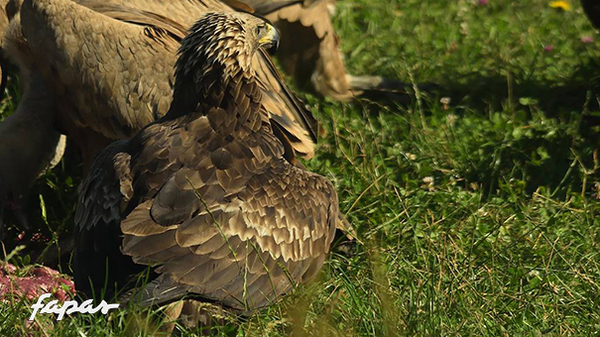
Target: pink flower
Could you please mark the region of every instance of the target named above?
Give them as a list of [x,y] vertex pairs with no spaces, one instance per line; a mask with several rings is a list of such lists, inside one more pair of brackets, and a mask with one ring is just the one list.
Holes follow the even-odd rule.
[[550,52],[554,50],[554,47],[551,43],[550,45],[545,45],[544,47],[544,51],[546,52]]
[[591,36],[584,36],[582,37],[581,38],[581,42],[582,42],[586,44],[592,43],[594,42],[594,38]]
[[489,0],[478,0],[478,5],[481,6],[487,6],[489,4],[488,1]]

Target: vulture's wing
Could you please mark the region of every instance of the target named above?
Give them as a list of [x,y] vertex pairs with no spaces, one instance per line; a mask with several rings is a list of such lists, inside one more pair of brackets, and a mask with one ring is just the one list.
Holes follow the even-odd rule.
[[58,95],[64,100],[70,102],[77,108],[69,116],[81,127],[88,127],[112,139],[129,137],[138,130],[166,112],[171,100],[171,85],[174,61],[173,52],[179,44],[165,30],[158,27],[133,25],[115,20],[69,1],[61,0],[32,0],[24,3],[21,10],[21,22],[24,34],[32,51],[47,73],[56,78]]
[[[72,0],[79,4],[99,12],[104,13],[112,17],[117,18],[113,15],[120,15],[117,12],[123,9],[126,11],[136,11],[150,15],[156,15],[165,18],[182,26],[187,30],[201,16],[209,10],[226,12],[231,10],[227,5],[215,0],[108,0],[104,1],[100,0]],[[104,6],[122,9],[115,11],[110,11],[102,10]],[[139,18],[136,23],[147,23],[146,19]]]
[[[302,0],[243,0],[244,3],[248,5],[252,9],[253,13],[264,15],[294,4],[302,4],[305,2]],[[227,2],[227,0],[222,0],[223,2]],[[312,1],[309,2],[312,3]]]
[[278,56],[285,71],[293,75],[301,83],[311,82],[315,90],[323,95],[343,100],[352,96],[338,40],[330,18],[328,6],[333,6],[334,1],[328,0],[295,0],[243,0],[258,14],[264,16],[272,22],[281,31],[281,42]]
[[176,21],[151,11],[133,7],[127,6],[128,3],[120,4],[121,1],[82,0],[72,0],[75,2],[92,10],[105,15],[116,20],[128,23],[162,29],[170,34],[175,40],[180,41],[187,33],[187,26],[183,25]]
[[[9,18],[6,9],[7,3],[8,5],[9,0],[0,0],[0,51],[2,51],[4,47],[4,40],[5,34],[8,28],[9,22]],[[7,69],[2,69],[2,77],[4,78],[6,70]],[[2,90],[0,94],[4,95],[4,90]]]

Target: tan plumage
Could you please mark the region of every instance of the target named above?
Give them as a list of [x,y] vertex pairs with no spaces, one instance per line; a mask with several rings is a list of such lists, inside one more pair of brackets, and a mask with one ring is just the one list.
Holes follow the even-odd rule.
[[281,31],[282,41],[278,57],[285,71],[290,74],[302,85],[310,84],[313,90],[322,95],[339,100],[347,100],[353,97],[361,95],[365,92],[374,92],[402,93],[407,85],[399,81],[376,76],[356,76],[347,73],[340,47],[340,39],[336,34],[331,21],[331,14],[335,8],[336,0],[244,0],[244,2],[258,14],[266,17]]
[[[130,277],[147,265],[152,267],[152,279],[134,298],[146,305],[167,303],[188,296],[216,302],[237,312],[247,314],[276,300],[282,295],[315,276],[327,256],[338,219],[338,201],[334,188],[325,178],[294,166],[284,158],[286,138],[277,137],[256,73],[251,65],[253,55],[258,46],[272,43],[274,29],[258,18],[245,14],[210,13],[201,18],[182,43],[176,69],[176,83],[171,106],[164,117],[146,127],[131,140],[116,142],[101,152],[82,186],[76,217],[75,281],[78,288],[84,292],[99,291],[105,278],[109,279],[108,290],[124,289]],[[109,258],[109,267],[105,270],[104,261]]]
[[[178,44],[186,30],[194,20],[210,8],[226,11],[233,10],[216,0],[191,1],[187,0],[157,1],[36,0],[25,1],[20,9],[21,19],[15,17],[31,55],[49,81],[56,84],[59,127],[79,145],[83,153],[84,167],[89,167],[96,153],[112,140],[128,138],[147,124],[165,113],[170,104],[173,80],[172,69]],[[267,55],[262,52],[257,54],[253,62],[260,79],[260,87],[265,97],[265,105],[270,107],[272,119],[277,122],[297,153],[308,158],[313,155],[313,142],[316,138],[316,121],[302,103],[289,91]],[[18,53],[11,55],[14,60],[24,56]]]
[[345,100],[360,92],[352,93],[339,45],[339,39],[336,34],[330,19],[329,10],[336,2],[331,0],[304,1],[292,0],[246,0],[245,2],[259,14],[264,16],[272,22],[280,31],[282,35],[282,43],[278,54],[282,65],[287,72],[294,75],[295,79],[302,83],[311,83],[315,91],[323,95],[341,100]]

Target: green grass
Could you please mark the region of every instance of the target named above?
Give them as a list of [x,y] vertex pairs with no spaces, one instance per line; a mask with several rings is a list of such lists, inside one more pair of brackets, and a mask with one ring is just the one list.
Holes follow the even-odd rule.
[[[334,250],[319,279],[262,313],[222,328],[220,333],[241,336],[543,336],[586,336],[600,333],[600,160],[597,153],[600,139],[600,39],[583,14],[577,1],[570,0],[573,10],[566,12],[550,8],[547,0],[489,1],[489,6],[478,6],[477,1],[455,0],[343,0],[338,3],[335,23],[351,74],[375,74],[439,85],[433,92],[411,94],[406,103],[385,103],[359,100],[344,104],[305,95],[327,132],[308,168],[331,178],[338,190],[341,209],[358,231],[361,242],[350,255]],[[34,189],[46,200],[47,230],[58,238],[72,223],[72,204],[77,182],[74,153]],[[48,317],[39,320],[55,327],[36,334],[75,336],[152,335],[151,324],[138,324],[143,316],[122,311],[112,316],[108,325],[104,316],[80,316],[54,324]],[[0,335],[12,335],[24,329],[23,322],[30,313],[27,303],[0,308]],[[440,102],[441,97],[453,98],[447,110]],[[592,35],[596,42],[585,44],[580,39]]]

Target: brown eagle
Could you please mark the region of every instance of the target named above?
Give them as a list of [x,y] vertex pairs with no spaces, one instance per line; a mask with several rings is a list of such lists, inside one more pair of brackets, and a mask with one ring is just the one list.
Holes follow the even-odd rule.
[[175,86],[172,103],[165,116],[147,126],[131,139],[113,143],[99,154],[81,188],[76,217],[76,242],[74,266],[76,288],[89,294],[113,294],[133,286],[138,273],[151,270],[147,284],[134,296],[144,305],[162,305],[186,297],[214,302],[240,313],[247,314],[270,303],[316,275],[326,259],[338,220],[338,203],[336,191],[328,180],[291,164],[284,156],[289,141],[274,130],[252,63],[252,57],[257,51],[274,46],[278,41],[277,31],[263,20],[249,14],[212,12],[204,15],[190,29],[189,34],[182,41],[175,69]]

